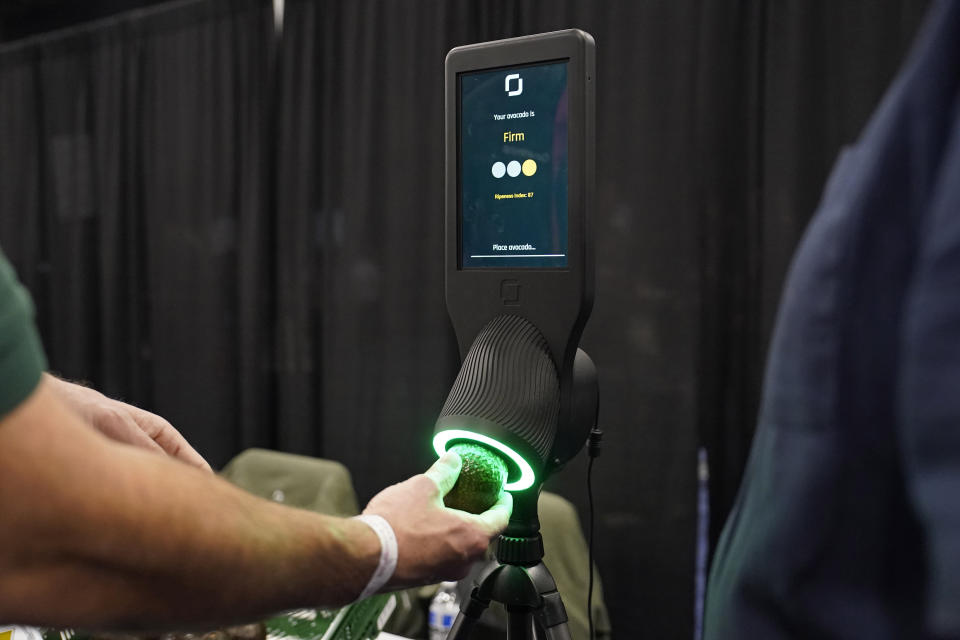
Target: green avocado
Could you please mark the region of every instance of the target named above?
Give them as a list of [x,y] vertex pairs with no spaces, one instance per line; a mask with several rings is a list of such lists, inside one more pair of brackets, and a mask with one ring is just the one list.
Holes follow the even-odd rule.
[[470,443],[460,443],[449,448],[456,451],[462,459],[462,468],[456,484],[444,498],[444,502],[447,507],[477,514],[484,512],[497,502],[507,478],[507,466],[501,456],[481,445]]

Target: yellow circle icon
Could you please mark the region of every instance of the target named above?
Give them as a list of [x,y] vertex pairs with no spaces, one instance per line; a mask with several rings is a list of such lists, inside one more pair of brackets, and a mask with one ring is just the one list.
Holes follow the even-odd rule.
[[528,159],[522,163],[522,171],[524,175],[529,176],[534,175],[537,169],[537,163],[532,159]]

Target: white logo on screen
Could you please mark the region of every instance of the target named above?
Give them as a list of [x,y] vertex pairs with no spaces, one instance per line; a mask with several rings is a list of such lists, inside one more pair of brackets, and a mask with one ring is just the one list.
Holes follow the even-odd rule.
[[[509,96],[514,96],[521,95],[523,90],[523,80],[519,74],[511,74],[506,76],[505,83],[505,90]],[[516,88],[511,90],[511,81],[516,80]]]

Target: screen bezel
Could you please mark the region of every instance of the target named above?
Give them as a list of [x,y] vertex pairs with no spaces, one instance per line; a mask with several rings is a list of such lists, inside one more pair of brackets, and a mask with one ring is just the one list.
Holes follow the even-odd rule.
[[[462,133],[462,79],[464,75],[511,70],[516,70],[553,64],[563,63],[567,65],[567,86],[569,91],[570,58],[563,58],[511,65],[505,67],[460,71],[456,73],[457,135],[457,239],[458,246],[457,261],[458,269],[470,271],[484,269],[503,271],[552,271],[569,269],[569,248],[570,240],[569,217],[570,206],[569,201],[569,191],[570,183],[569,172],[566,187],[567,192],[567,209],[564,213],[567,219],[566,265],[553,267],[527,267],[486,265],[473,267],[464,267],[462,170],[463,162]],[[567,154],[569,171],[569,158],[570,154],[569,143],[570,130],[569,103],[567,128],[568,144]],[[568,92],[568,103],[571,97]]]
[[[505,313],[525,317],[541,330],[549,345],[555,362],[561,375],[572,366],[573,357],[593,301],[594,276],[592,206],[594,186],[594,40],[580,29],[562,31],[458,47],[448,53],[445,65],[445,275],[447,307],[456,332],[461,358],[465,356],[478,332],[493,317]],[[563,268],[461,267],[460,174],[460,149],[459,74],[544,63],[558,60],[567,60],[568,105],[567,266]]]

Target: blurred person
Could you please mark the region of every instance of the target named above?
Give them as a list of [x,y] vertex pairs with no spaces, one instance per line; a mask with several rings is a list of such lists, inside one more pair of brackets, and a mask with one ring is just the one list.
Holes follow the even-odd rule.
[[768,358],[758,424],[740,491],[716,550],[709,583],[704,637],[708,640],[810,638],[960,638],[960,1],[934,2],[908,58],[855,145],[841,153],[815,215],[797,251],[786,282]]

